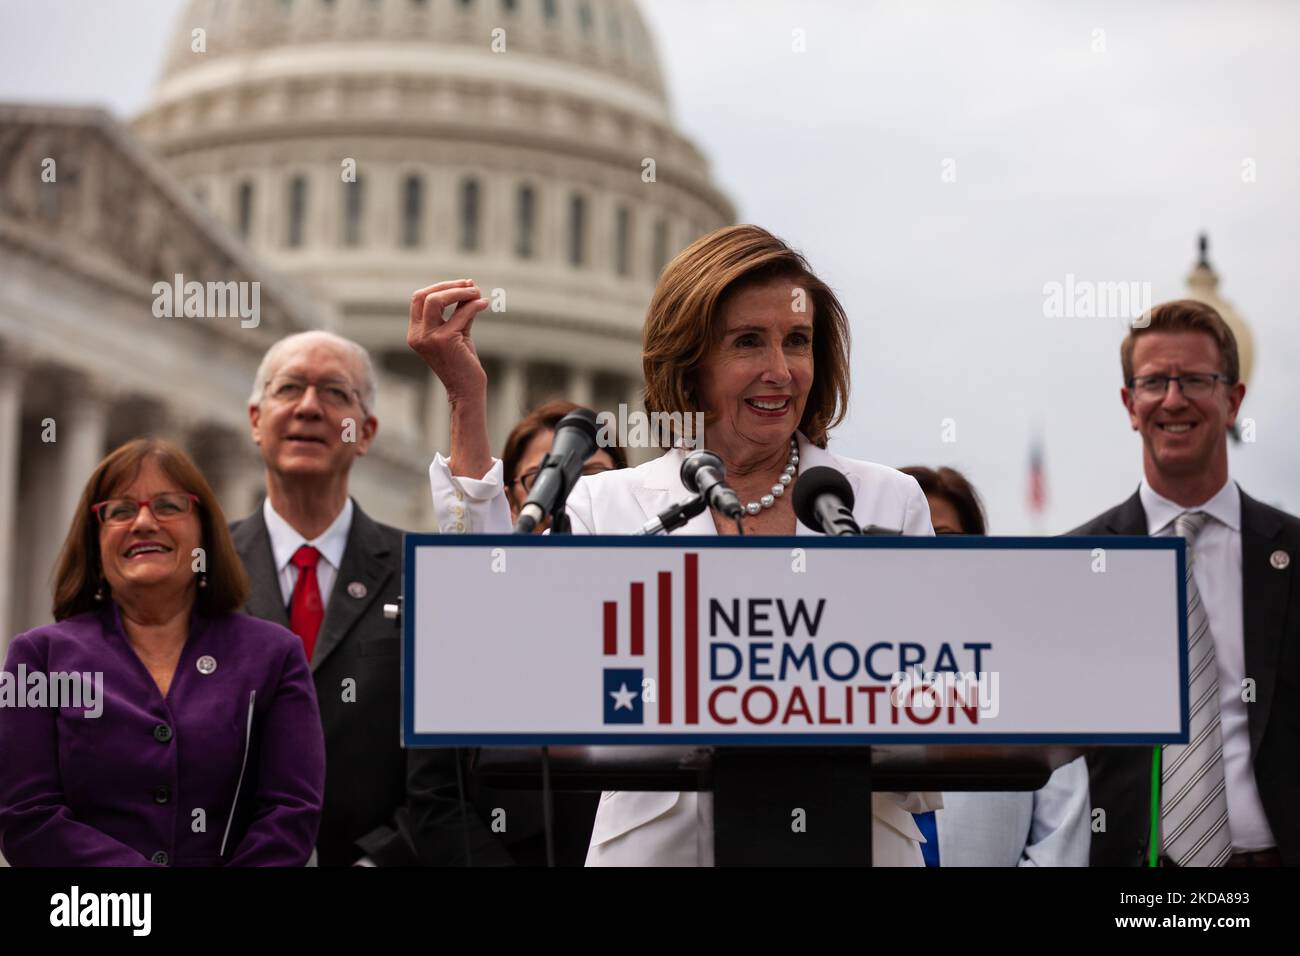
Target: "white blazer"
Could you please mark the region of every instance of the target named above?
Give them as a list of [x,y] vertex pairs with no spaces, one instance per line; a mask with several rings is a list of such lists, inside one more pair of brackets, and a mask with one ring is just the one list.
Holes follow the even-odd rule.
[[[602,793],[587,860],[587,865],[712,865],[712,811],[710,794],[618,791]],[[659,458],[641,466],[580,478],[566,503],[573,533],[632,534],[668,507],[690,497],[679,477],[684,451],[672,448]],[[860,526],[875,525],[911,535],[933,535],[927,501],[915,479],[887,466],[837,456],[810,444],[802,434],[797,434],[801,470],[827,465],[845,474],[854,493],[854,518]],[[438,453],[430,467],[431,490],[438,527],[443,533],[507,533],[512,526],[504,489],[502,463],[497,459],[482,480],[452,477],[447,459]],[[923,866],[920,845],[925,841],[910,814],[943,807],[941,795],[935,793],[873,794],[873,864],[879,866]],[[716,525],[707,510],[674,533],[689,535],[715,535]],[[797,535],[818,534],[797,522]]]

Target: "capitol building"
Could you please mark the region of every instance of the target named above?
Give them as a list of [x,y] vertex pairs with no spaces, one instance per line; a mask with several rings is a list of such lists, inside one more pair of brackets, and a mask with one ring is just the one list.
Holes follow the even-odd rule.
[[[298,330],[330,328],[370,348],[377,370],[378,441],[353,472],[353,493],[374,518],[412,530],[433,531],[426,472],[431,452],[448,448],[449,419],[442,385],[404,344],[411,291],[441,279],[472,277],[494,304],[474,321],[474,339],[489,376],[491,433],[497,449],[523,410],[554,396],[605,410],[640,403],[640,329],[656,278],[667,260],[695,237],[735,220],[735,208],[711,178],[707,159],[675,128],[653,41],[633,0],[189,0],[178,18],[149,104],[128,123],[97,109],[0,103],[0,641],[49,619],[49,576],[81,487],[103,453],[130,437],[151,432],[173,438],[193,453],[233,518],[251,512],[261,492],[261,464],[247,431],[247,398],[258,360],[272,341]],[[260,320],[155,316],[153,286],[178,275],[186,281],[260,283]]]

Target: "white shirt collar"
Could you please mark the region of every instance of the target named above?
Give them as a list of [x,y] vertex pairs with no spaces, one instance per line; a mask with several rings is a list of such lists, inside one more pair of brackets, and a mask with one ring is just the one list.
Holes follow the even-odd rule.
[[328,528],[314,540],[308,541],[282,517],[275,511],[268,497],[264,499],[263,514],[271,544],[277,572],[283,571],[299,548],[305,544],[316,548],[335,570],[340,569],[350,530],[354,509],[351,497],[347,498],[341,511]]
[[1139,496],[1147,517],[1148,535],[1156,535],[1170,525],[1178,515],[1188,511],[1202,511],[1234,531],[1240,531],[1241,521],[1241,501],[1239,488],[1230,478],[1220,490],[1206,502],[1196,507],[1183,507],[1158,494],[1150,485],[1144,475],[1139,487]]

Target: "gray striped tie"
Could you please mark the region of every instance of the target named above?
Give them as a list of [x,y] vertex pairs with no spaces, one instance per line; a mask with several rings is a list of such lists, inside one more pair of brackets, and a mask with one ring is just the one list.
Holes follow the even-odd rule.
[[1175,518],[1175,533],[1188,541],[1186,576],[1190,721],[1189,744],[1163,746],[1161,805],[1161,841],[1166,855],[1180,866],[1222,866],[1232,854],[1223,759],[1216,654],[1205,607],[1202,602],[1192,573],[1194,541],[1210,516],[1203,512],[1186,512]]

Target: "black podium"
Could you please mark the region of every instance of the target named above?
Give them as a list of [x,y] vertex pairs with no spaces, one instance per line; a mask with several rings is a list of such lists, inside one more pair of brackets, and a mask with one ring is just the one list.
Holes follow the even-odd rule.
[[[550,786],[556,790],[707,791],[713,793],[714,861],[717,866],[870,866],[873,791],[1021,791],[1041,788],[1054,770],[1086,752],[1084,748],[1065,746],[1000,746],[976,745],[841,747],[814,746],[721,748],[648,746],[564,746],[548,748]],[[487,786],[540,791],[544,774],[540,749],[490,748],[478,752],[473,768]],[[791,826],[793,808],[803,809],[809,825],[802,831]]]

